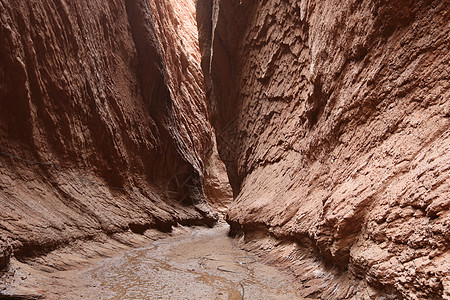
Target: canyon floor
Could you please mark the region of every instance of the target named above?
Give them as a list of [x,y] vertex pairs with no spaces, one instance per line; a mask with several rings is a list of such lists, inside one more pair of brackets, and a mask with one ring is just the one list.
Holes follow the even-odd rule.
[[[158,236],[142,236],[139,242],[136,237],[135,243],[148,244],[138,248],[130,249],[108,241],[101,246],[101,242],[96,242],[83,248],[83,255],[74,249],[68,249],[31,261],[23,262],[13,261],[9,274],[5,274],[3,293],[16,295],[14,299],[38,299],[42,297],[46,299],[302,299],[291,280],[272,266],[262,263],[260,258],[237,247],[237,241],[227,236],[228,226],[223,224],[212,228],[176,228],[172,236],[151,241]],[[121,246],[124,250],[117,256]]]

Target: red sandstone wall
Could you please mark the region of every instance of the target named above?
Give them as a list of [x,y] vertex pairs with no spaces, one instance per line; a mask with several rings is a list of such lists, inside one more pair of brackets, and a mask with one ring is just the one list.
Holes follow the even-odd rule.
[[[88,240],[100,235],[130,230],[140,232],[151,227],[167,230],[174,224],[212,224],[217,217],[205,202],[205,161],[219,162],[213,158],[213,133],[208,122],[199,63],[198,42],[192,30],[195,25],[194,15],[184,21],[189,25],[161,32],[161,27],[184,18],[183,14],[192,13],[193,0],[177,10],[157,1],[118,0],[72,1],[57,0],[7,1],[1,0],[0,6],[0,152],[0,267],[4,266],[12,250],[16,257],[27,257],[46,252],[77,240]],[[219,189],[227,186],[215,174],[209,177],[220,181]],[[217,184],[208,179],[206,187]],[[52,164],[37,164],[33,162],[48,162]]]
[[368,299],[384,296],[418,299],[441,299],[450,296],[449,268],[450,182],[450,144],[449,1],[370,0],[360,1],[251,1],[247,0],[225,1],[197,1],[203,67],[214,125],[217,131],[226,133],[218,142],[219,153],[226,164],[236,199],[229,210],[227,218],[235,232],[244,232],[248,246],[270,252],[273,259],[295,273],[306,296],[319,296],[329,299],[351,298]]

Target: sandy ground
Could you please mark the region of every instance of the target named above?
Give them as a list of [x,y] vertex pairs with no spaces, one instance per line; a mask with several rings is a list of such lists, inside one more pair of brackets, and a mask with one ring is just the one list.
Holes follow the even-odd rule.
[[[119,256],[98,260],[80,269],[48,272],[44,275],[27,282],[27,291],[31,290],[45,296],[45,299],[185,299],[302,299],[292,282],[275,268],[261,263],[258,258],[236,247],[235,241],[227,236],[228,226],[223,225],[210,229],[204,228],[182,229],[174,236],[151,242],[149,246],[125,251]],[[37,275],[32,266],[15,262],[17,271],[16,277],[27,275],[32,277]]]

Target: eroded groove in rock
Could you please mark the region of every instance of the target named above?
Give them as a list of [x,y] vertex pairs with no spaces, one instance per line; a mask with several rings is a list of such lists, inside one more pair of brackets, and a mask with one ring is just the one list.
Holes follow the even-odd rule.
[[[450,296],[449,268],[450,182],[450,139],[449,28],[448,1],[371,0],[359,1],[251,1],[199,0],[197,4],[202,62],[213,124],[217,132],[225,132],[217,138],[219,152],[226,165],[236,199],[226,216],[234,231],[246,233],[248,246],[267,250],[275,261],[290,260],[284,266],[292,270],[306,289],[305,294],[328,298],[351,297],[371,299],[380,295],[416,299],[441,299]],[[335,269],[327,271],[315,263],[302,260],[302,256],[332,264]]]
[[[213,224],[217,217],[206,202],[205,185],[210,200],[218,205],[229,200],[226,175],[220,165],[206,108],[197,37],[183,27],[163,32],[159,29],[166,24],[184,18],[182,14],[193,13],[194,1],[188,1],[174,9],[175,2],[162,4],[158,1],[119,0],[71,1],[58,0],[8,1],[0,0],[0,152],[0,207],[0,269],[5,266],[11,254],[24,258],[34,256],[80,240],[88,241],[102,234],[110,235],[129,230],[140,234],[149,228],[168,230],[175,224]],[[179,178],[182,183],[167,191],[173,177]],[[215,165],[216,172],[209,175],[204,165]],[[190,27],[196,28],[194,15],[186,21]],[[176,46],[182,36],[185,48]]]
[[[173,97],[174,104],[172,108],[175,121],[181,123],[180,130],[180,148],[184,150],[186,158],[194,167],[202,172],[205,178],[205,192],[209,204],[221,212],[227,206],[232,197],[227,175],[223,164],[218,155],[213,130],[209,122],[209,117],[206,102],[204,80],[200,65],[201,58],[198,42],[198,30],[196,24],[195,2],[191,0],[149,1],[155,20],[155,32],[159,38],[161,53],[167,67],[168,65],[166,76],[170,93]],[[177,176],[183,175],[179,172]]]

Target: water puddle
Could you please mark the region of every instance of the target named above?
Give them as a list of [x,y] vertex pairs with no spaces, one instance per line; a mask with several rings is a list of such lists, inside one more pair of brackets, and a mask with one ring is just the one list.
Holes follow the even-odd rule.
[[82,275],[92,289],[88,299],[231,299],[301,299],[294,285],[281,273],[276,268],[262,264],[248,253],[234,246],[234,240],[227,237],[228,227],[222,226],[211,229],[197,228],[189,233],[179,236],[156,241],[150,247],[132,250],[125,253],[121,256],[105,260],[95,267],[84,271]]

